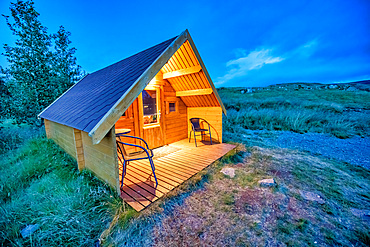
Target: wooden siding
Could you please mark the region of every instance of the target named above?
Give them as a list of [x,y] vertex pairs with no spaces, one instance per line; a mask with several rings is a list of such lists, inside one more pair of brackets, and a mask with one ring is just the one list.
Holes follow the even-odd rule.
[[[189,143],[186,139],[169,145],[181,149],[162,157],[153,160],[156,169],[155,171],[158,181],[158,186],[155,188],[155,181],[148,160],[134,161],[130,162],[127,168],[124,180],[124,185],[121,189],[121,196],[123,200],[133,207],[136,211],[140,211],[154,202],[176,187],[184,182],[203,169],[235,148],[235,146],[230,144],[225,144],[205,145],[201,143],[197,148],[193,143]],[[120,166],[120,174],[122,174],[122,166]],[[162,148],[168,148],[166,146]]]
[[[146,124],[140,123],[143,129],[143,138],[148,144],[151,149],[163,146],[165,143],[164,126],[165,124],[163,119],[163,115],[164,111],[162,111],[164,105],[163,104],[164,97],[163,94],[163,85],[165,82],[163,79],[163,74],[159,71],[157,74],[146,87],[145,90],[156,90],[156,104],[159,115],[158,123],[154,124]],[[141,110],[139,113],[140,118],[143,119],[143,113]],[[139,108],[143,110],[143,105],[139,103]],[[142,99],[141,102],[142,104]]]
[[75,159],[77,160],[77,152],[75,146],[74,133],[74,129],[71,127],[66,126],[61,124],[50,121],[45,119],[45,125],[46,133],[48,138],[53,140],[56,143],[64,150]]
[[109,133],[103,138],[99,144],[93,144],[92,139],[86,132],[82,132],[82,138],[83,142],[84,152],[85,167],[92,172],[98,177],[108,184],[117,189],[117,191],[119,190],[118,165],[116,158],[117,154],[116,147],[116,141],[114,128],[113,127]]
[[[136,99],[129,107],[125,112],[125,116],[121,116],[115,125],[116,133],[118,129],[129,129],[132,131],[128,134],[131,135],[140,137],[141,135],[139,130],[138,107],[138,99]],[[122,141],[127,142],[133,144],[140,144],[131,138],[128,138]],[[136,148],[131,147],[127,147],[127,152],[131,152],[138,151],[134,149]]]
[[[187,120],[188,122],[187,115],[187,108],[186,106],[180,97],[176,97],[176,92],[167,80],[165,80],[164,89],[164,99],[166,107],[162,114],[164,114],[166,139],[166,144],[168,144],[187,138]],[[176,107],[176,112],[169,112],[169,103],[175,103]]]
[[155,126],[157,127],[145,127],[143,133],[143,139],[147,142],[150,149],[156,148],[164,145],[163,132],[161,127],[159,126]]
[[[177,71],[181,71],[189,68],[199,66],[200,64],[194,53],[189,42],[190,41],[186,41],[176,52],[171,58],[163,67],[161,70],[165,74]],[[175,91],[184,91],[201,89],[212,88],[203,70],[200,71],[200,72],[188,74],[172,78],[168,78],[168,80]],[[220,105],[214,93],[206,95],[191,96],[181,97],[186,106],[191,107],[216,107]]]
[[[187,109],[188,115],[188,119],[197,117],[205,119],[211,126],[211,131],[212,139],[216,140],[221,143],[222,141],[222,108],[220,107],[188,107]],[[192,128],[189,119],[188,121],[188,132],[190,132],[191,128]],[[204,125],[205,128],[208,125]],[[197,140],[201,138],[197,137]]]
[[[125,128],[126,129],[131,129],[130,135],[141,137],[148,142],[150,148],[155,148],[187,138],[188,127],[187,108],[186,106],[180,97],[176,97],[176,92],[167,80],[162,80],[162,74],[160,71],[153,80],[149,84],[147,88],[154,88],[159,87],[160,89],[159,99],[158,105],[161,111],[160,122],[160,126],[155,126],[151,127],[142,125],[142,103],[141,94],[127,110],[124,115],[116,122],[115,129]],[[176,112],[169,112],[169,103],[176,103]],[[128,153],[135,150],[132,148],[128,148]],[[125,139],[126,142],[133,143],[130,139]]]
[[78,167],[79,171],[82,171],[85,167],[84,155],[83,144],[82,135],[82,131],[77,129],[74,129],[74,134],[75,144],[77,159]]
[[44,126],[46,135],[48,139],[51,139],[50,132],[50,121],[46,119],[44,119]]

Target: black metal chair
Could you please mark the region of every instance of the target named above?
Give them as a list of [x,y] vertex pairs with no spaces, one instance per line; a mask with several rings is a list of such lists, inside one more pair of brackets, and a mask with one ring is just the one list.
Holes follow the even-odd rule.
[[[156,187],[158,186],[158,182],[155,173],[155,168],[154,163],[152,159],[153,155],[153,150],[149,149],[148,145],[144,139],[138,137],[121,134],[116,134],[116,138],[118,157],[123,166],[121,183],[121,187],[123,187],[123,183],[126,172],[127,165],[128,165],[130,161],[140,160],[144,159],[148,159],[150,163],[151,167],[156,183]],[[144,142],[145,146],[142,146],[121,141],[121,137],[138,139],[139,140],[143,142]],[[125,146],[130,146],[135,147],[141,149],[140,151],[129,153],[126,152]]]
[[[191,140],[191,133],[193,132],[194,135],[195,145],[197,148],[196,136],[201,136],[201,137],[203,140],[202,136],[206,135],[207,130],[210,136],[210,142],[212,146],[212,139],[211,134],[210,125],[205,119],[199,118],[192,118],[191,117],[190,122],[192,125],[192,130],[190,131],[189,138],[189,143]],[[200,121],[202,121],[208,124],[208,129],[201,128],[200,123]],[[200,135],[196,135],[196,132],[200,132],[201,133]]]

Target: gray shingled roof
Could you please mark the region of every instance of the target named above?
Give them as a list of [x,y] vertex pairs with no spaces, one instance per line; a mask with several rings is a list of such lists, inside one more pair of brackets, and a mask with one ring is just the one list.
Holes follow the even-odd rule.
[[93,73],[89,74],[75,85],[40,114],[40,117],[55,122],[75,128],[89,133],[101,119],[113,106],[119,99],[134,83],[143,73],[162,53],[177,37],[177,36],[168,40],[143,51]]

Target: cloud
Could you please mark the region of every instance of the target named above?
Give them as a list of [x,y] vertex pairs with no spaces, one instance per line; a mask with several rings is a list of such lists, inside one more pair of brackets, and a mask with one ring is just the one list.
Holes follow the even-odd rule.
[[253,51],[246,55],[246,51],[242,49],[237,49],[236,54],[243,55],[242,57],[228,61],[225,66],[228,67],[228,71],[224,76],[217,78],[216,84],[219,85],[223,84],[235,78],[243,77],[243,76],[247,75],[248,71],[255,70],[259,69],[266,65],[281,62],[286,58],[271,55],[273,49],[262,49]]
[[298,47],[293,53],[295,53],[304,57],[309,57],[313,55],[313,54],[317,49],[318,43],[318,39],[314,39]]
[[[260,69],[266,65],[271,64],[278,63],[284,60],[290,60],[291,66],[295,66],[298,62],[298,64],[306,63],[304,62],[311,58],[318,49],[318,38],[316,38],[306,42],[299,46],[285,51],[279,56],[273,55],[273,49],[257,49],[253,51],[248,54],[246,50],[239,48],[233,51],[237,58],[229,61],[226,64],[227,71],[225,75],[217,78],[216,85],[221,85],[228,82],[233,81],[239,80],[244,78],[248,75],[250,77],[254,77],[248,79],[256,79],[261,77],[257,74],[262,72],[253,71]],[[268,75],[264,74],[263,77],[267,77],[274,78],[275,74],[280,74],[283,72],[275,69],[275,67],[267,70],[267,66],[265,70],[264,68],[264,73],[268,73]],[[285,70],[285,73],[290,74],[292,70]],[[282,68],[280,65],[280,69]]]

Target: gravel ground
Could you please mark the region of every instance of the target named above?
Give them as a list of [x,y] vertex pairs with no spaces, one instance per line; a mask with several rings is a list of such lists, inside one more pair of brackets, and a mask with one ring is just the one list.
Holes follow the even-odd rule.
[[313,154],[325,156],[325,157],[339,160],[370,169],[370,137],[360,138],[362,137],[355,137],[347,139],[340,139],[327,134],[317,133],[308,133],[302,134],[285,131],[248,131],[247,134],[243,137],[257,144],[262,142],[266,146],[272,146],[284,148],[295,149],[302,151],[307,151]]

